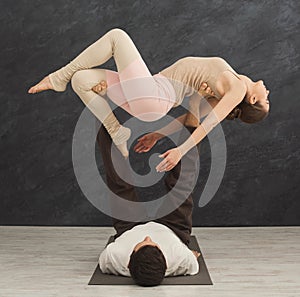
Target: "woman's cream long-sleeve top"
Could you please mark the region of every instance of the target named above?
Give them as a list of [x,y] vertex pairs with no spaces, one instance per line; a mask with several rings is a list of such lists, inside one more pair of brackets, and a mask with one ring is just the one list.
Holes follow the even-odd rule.
[[185,97],[191,96],[195,92],[199,91],[202,83],[207,83],[214,93],[216,98],[220,100],[222,96],[219,93],[216,86],[217,81],[221,73],[225,71],[229,71],[238,76],[234,69],[222,58],[218,57],[198,57],[189,56],[180,59],[168,67],[159,72],[161,74],[168,78],[174,88],[176,95],[176,102],[174,106],[175,107],[180,105]]
[[[184,57],[160,72],[163,75],[168,78],[173,85],[176,95],[176,99],[174,107],[180,105],[185,97],[190,97],[191,101],[201,88],[201,84],[205,82],[215,94],[215,96],[219,101],[211,112],[207,116],[199,126],[185,142],[177,147],[182,155],[186,154],[191,148],[197,144],[217,125],[241,102],[246,94],[246,86],[238,75],[233,69],[224,59],[217,57]],[[222,86],[223,94],[220,94],[220,77],[222,73]]]

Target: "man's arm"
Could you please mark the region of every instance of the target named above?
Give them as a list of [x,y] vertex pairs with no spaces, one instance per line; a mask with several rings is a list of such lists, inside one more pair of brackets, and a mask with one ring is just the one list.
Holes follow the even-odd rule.
[[[134,147],[135,152],[148,152],[156,143],[159,140],[182,129],[183,126],[193,127],[195,128],[199,126],[201,119],[211,112],[213,108],[217,105],[219,101],[216,97],[210,96],[202,96],[194,94],[191,99],[194,103],[197,99],[199,102],[192,107],[192,103],[190,103],[190,110],[186,113],[180,116],[175,119],[169,124],[162,128],[153,132],[148,133],[140,138],[139,138],[137,143]],[[195,111],[197,107],[200,110]]]
[[194,253],[193,251],[188,248],[186,248],[186,253],[184,261],[183,261],[179,267],[183,275],[193,275],[198,273],[199,271],[199,264],[197,258]]
[[115,242],[109,243],[100,255],[99,260],[99,264],[100,268],[103,273],[118,275],[129,276],[130,278],[130,273],[128,268],[127,265],[128,259],[128,255],[124,254],[123,248],[115,244]]
[[[199,126],[200,119],[208,114],[211,109],[215,106],[218,101],[214,96],[214,93],[210,89],[206,83],[204,83],[200,86],[200,90],[198,92],[194,92],[189,98],[188,105],[189,105],[187,113],[177,118],[168,125],[159,130],[154,132],[162,134],[162,137],[172,134],[176,132],[181,129],[183,125],[194,127]],[[201,101],[206,97],[208,104],[206,106],[200,105]],[[211,106],[208,108],[209,103]]]
[[118,273],[116,269],[114,267],[110,258],[110,254],[107,247],[110,245],[108,245],[101,253],[99,259],[99,265],[102,272],[102,273],[113,274],[118,275]]
[[187,112],[173,120],[170,124],[154,132],[160,134],[162,139],[165,136],[173,134],[181,129],[183,125],[188,126],[194,127],[198,127],[200,123],[200,119],[208,115],[211,110],[216,106],[219,100],[215,97],[206,93],[202,88],[201,91],[197,92],[190,96],[189,101],[189,107]]
[[170,268],[170,269],[169,273],[168,270],[166,276],[187,275],[193,275],[198,273],[199,271],[199,264],[196,256],[193,251],[189,249],[186,245],[183,245],[178,251],[178,253],[176,258],[175,267]]
[[[204,98],[203,96],[198,93],[194,93],[190,98],[189,111],[180,116],[175,119],[170,123],[164,127],[151,133],[157,133],[158,140],[164,137],[172,134],[182,129],[182,125],[195,127],[199,126],[200,119],[208,115],[212,109],[216,106],[219,101],[218,99],[212,96],[208,96]],[[193,121],[193,124],[189,124],[190,119],[191,115],[197,122],[196,126],[194,123],[196,121]]]
[[173,121],[164,127],[160,129],[153,132],[151,133],[157,133],[159,138],[160,139],[164,137],[172,134],[180,130],[184,124],[186,119],[187,113],[186,113],[182,115],[173,120]]

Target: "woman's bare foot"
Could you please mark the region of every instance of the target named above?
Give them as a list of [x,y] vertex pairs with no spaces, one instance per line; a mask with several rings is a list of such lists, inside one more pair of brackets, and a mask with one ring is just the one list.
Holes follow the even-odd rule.
[[28,93],[36,93],[47,90],[52,89],[53,91],[53,87],[50,81],[49,76],[45,76],[40,82],[34,86],[31,87],[28,91]]
[[93,87],[92,90],[96,93],[103,96],[106,94],[107,84],[108,83],[104,80],[102,80],[102,81]]

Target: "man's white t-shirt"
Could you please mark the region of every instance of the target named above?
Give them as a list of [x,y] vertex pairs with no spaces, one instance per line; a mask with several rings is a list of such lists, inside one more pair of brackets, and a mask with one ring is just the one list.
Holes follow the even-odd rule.
[[118,237],[104,249],[100,255],[99,260],[100,269],[104,273],[127,276],[131,276],[128,267],[130,256],[136,244],[144,240],[145,236],[150,236],[153,242],[158,244],[166,260],[167,265],[167,269],[164,276],[187,275],[193,275],[198,273],[199,269],[198,261],[193,253],[180,239],[171,229],[164,225],[156,222],[151,221],[147,223],[134,226],[132,229],[128,230]]

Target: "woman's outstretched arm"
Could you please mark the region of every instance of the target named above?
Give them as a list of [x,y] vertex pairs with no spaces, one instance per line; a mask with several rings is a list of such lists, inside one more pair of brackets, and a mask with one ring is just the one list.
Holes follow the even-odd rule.
[[[200,119],[208,115],[210,111],[214,108],[219,101],[218,99],[212,96],[206,97],[204,98],[198,94],[196,97],[198,101],[202,100],[201,105],[197,106],[197,109],[199,109],[199,119],[196,119],[195,115],[194,116],[193,110],[188,111],[175,119],[167,125],[158,130],[149,133],[139,138],[137,143],[134,148],[134,151],[140,153],[147,152],[155,145],[157,141],[180,130],[183,126],[187,126],[198,127],[200,123]],[[191,122],[189,119],[190,117],[195,117]]]
[[190,149],[196,145],[219,123],[242,101],[246,93],[246,87],[242,84],[236,84],[234,87],[230,87],[220,101],[191,135],[185,142],[176,148],[174,148],[160,155],[164,160],[157,165],[156,170],[160,172],[163,171],[168,171],[172,169],[179,162],[183,155],[187,153]]
[[178,147],[182,155],[186,154],[191,148],[197,144],[216,126],[227,117],[230,112],[242,101],[245,95],[246,91],[244,87],[240,87],[233,89],[225,94],[220,101],[207,116],[204,120],[199,126],[183,144]]

